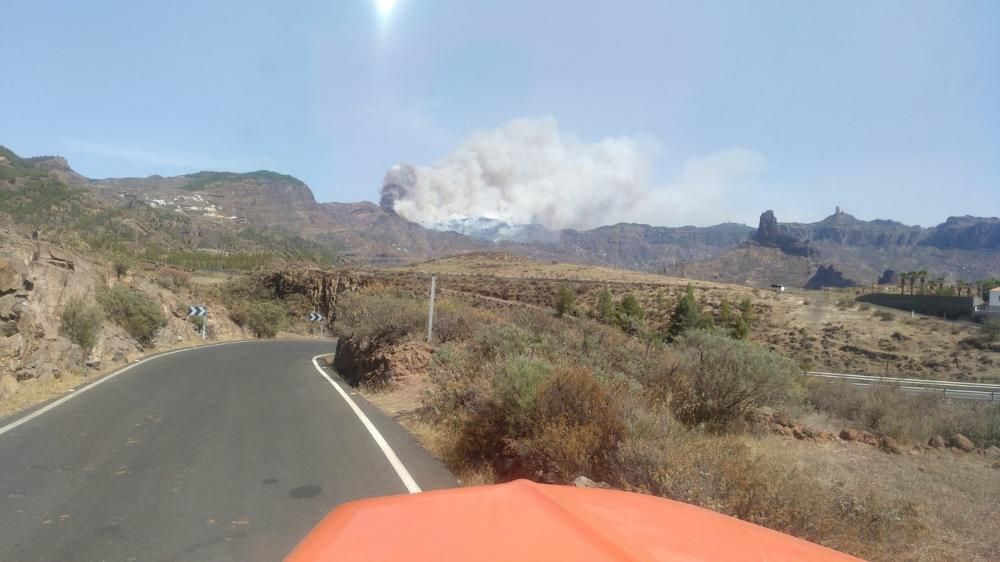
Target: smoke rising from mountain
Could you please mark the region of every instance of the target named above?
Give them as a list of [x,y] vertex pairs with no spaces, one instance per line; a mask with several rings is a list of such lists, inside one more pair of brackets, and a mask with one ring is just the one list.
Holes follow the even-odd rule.
[[649,182],[650,161],[655,145],[649,140],[626,137],[611,137],[590,144],[560,133],[557,122],[551,117],[513,120],[496,130],[475,133],[444,159],[431,166],[396,165],[387,172],[382,191],[381,205],[412,221],[431,226],[459,218],[482,217],[520,224],[541,224],[551,228],[585,229],[617,222],[643,222],[653,224],[688,224],[726,220],[726,194],[738,187],[741,179],[760,170],[763,158],[748,149],[731,149],[686,162],[670,186],[655,188]]

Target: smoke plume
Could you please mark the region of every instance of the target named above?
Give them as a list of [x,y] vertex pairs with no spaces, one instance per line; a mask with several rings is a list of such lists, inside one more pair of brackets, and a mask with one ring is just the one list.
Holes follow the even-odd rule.
[[743,177],[760,169],[762,158],[754,152],[742,149],[732,149],[686,162],[670,186],[655,188],[648,182],[653,145],[648,141],[627,137],[611,137],[590,144],[562,134],[554,118],[516,119],[493,131],[475,133],[449,155],[432,166],[397,165],[388,171],[381,192],[381,205],[410,220],[427,225],[443,224],[456,219],[484,217],[519,224],[541,224],[554,229],[568,228],[585,229],[617,222],[642,222],[661,225],[725,220],[725,197]]

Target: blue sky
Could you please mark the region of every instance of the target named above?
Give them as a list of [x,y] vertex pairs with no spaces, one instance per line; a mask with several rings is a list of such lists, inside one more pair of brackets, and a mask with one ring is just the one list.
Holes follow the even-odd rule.
[[[544,118],[556,123],[561,134],[582,145],[620,136],[636,141],[648,163],[649,189],[674,189],[641,212],[607,217],[671,225],[755,220],[760,211],[773,207],[781,220],[817,221],[839,205],[861,218],[890,218],[929,226],[955,214],[1000,216],[1000,2],[843,1],[835,2],[647,2],[399,0],[390,16],[379,17],[373,0],[175,2],[7,0],[0,15],[0,48],[5,54],[0,80],[0,142],[24,155],[58,153],[88,177],[171,175],[206,169],[272,169],[304,179],[322,201],[377,200],[384,172],[396,162],[430,165],[444,158],[476,131],[495,131],[516,118]],[[714,154],[754,154],[750,169],[719,171]]]

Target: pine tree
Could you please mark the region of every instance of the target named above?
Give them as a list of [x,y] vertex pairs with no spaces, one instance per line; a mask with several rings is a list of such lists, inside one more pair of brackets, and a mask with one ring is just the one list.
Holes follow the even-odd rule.
[[703,322],[700,311],[694,296],[693,287],[688,285],[684,293],[678,302],[671,316],[670,324],[667,330],[666,337],[667,341],[673,341],[687,330],[700,327]]
[[616,311],[617,321],[618,325],[625,331],[630,334],[635,334],[642,330],[642,321],[644,317],[644,311],[641,305],[634,295],[627,293],[623,298]]
[[603,323],[609,324],[613,322],[615,318],[615,309],[611,293],[605,288],[598,294],[597,301],[597,308],[596,312],[598,320]]
[[555,306],[557,316],[562,317],[568,315],[572,316],[576,314],[575,300],[575,296],[572,290],[565,286],[563,286],[557,291]]

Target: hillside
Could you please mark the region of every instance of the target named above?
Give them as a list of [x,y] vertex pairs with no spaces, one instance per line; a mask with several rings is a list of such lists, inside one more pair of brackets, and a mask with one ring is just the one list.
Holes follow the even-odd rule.
[[832,266],[849,280],[859,285],[870,285],[876,282],[886,270],[903,271],[927,270],[930,277],[942,276],[951,281],[968,281],[995,277],[1000,271],[1000,245],[996,237],[1000,227],[1000,220],[994,218],[954,217],[935,227],[926,229],[885,220],[862,221],[838,209],[834,214],[816,223],[779,223],[771,210],[762,214],[758,229],[739,247],[712,259],[668,269],[668,273],[703,279],[759,286],[774,284],[805,287],[821,266]]
[[[0,211],[8,224],[21,223],[29,234],[32,227],[58,228],[60,235],[108,251],[141,253],[143,258],[162,259],[174,253],[229,254],[266,254],[326,263],[336,260],[362,265],[390,266],[471,251],[500,250],[536,259],[597,265],[756,286],[778,283],[803,288],[822,266],[833,266],[849,283],[870,284],[888,269],[899,271],[926,270],[932,277],[943,276],[950,280],[973,280],[1000,276],[1000,218],[952,217],[932,229],[886,220],[862,221],[841,210],[816,223],[780,223],[770,210],[762,215],[758,228],[729,223],[706,227],[656,227],[639,224],[617,224],[584,231],[569,230],[553,231],[539,225],[514,225],[486,220],[464,220],[437,226],[458,231],[431,229],[406,220],[391,210],[391,204],[317,202],[308,186],[294,177],[265,170],[247,173],[203,172],[174,177],[88,179],[73,171],[64,159],[56,157],[21,158],[6,148],[0,156]],[[56,207],[60,213],[42,212]]]
[[[733,307],[744,299],[750,299],[756,319],[749,338],[796,360],[801,366],[819,370],[975,381],[1000,381],[1000,361],[994,348],[981,348],[977,342],[980,332],[978,328],[930,318],[911,318],[904,313],[878,311],[867,305],[854,303],[854,291],[791,291],[783,293],[718,282],[694,282],[676,277],[582,265],[534,261],[509,254],[489,252],[440,259],[386,270],[419,292],[426,291],[427,274],[439,274],[438,287],[446,294],[451,291],[550,308],[560,287],[570,286],[584,315],[596,311],[599,292],[607,288],[616,300],[633,293],[645,310],[646,326],[661,332],[669,323],[669,315],[687,285],[692,286],[701,310],[722,325],[723,300]],[[756,249],[768,251],[771,258],[777,258],[776,249]],[[775,261],[776,265],[800,263]]]

